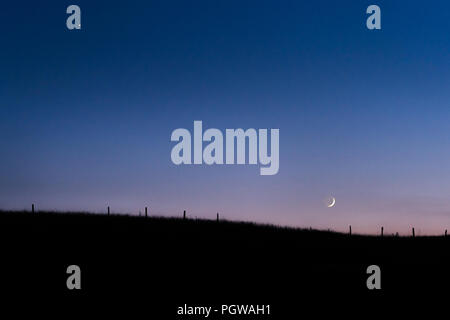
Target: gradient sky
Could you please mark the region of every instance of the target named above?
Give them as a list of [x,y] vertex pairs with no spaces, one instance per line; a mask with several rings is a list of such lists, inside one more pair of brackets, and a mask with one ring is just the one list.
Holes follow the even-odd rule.
[[[180,215],[185,208],[190,216],[214,218],[216,212],[229,219],[344,230],[351,224],[355,232],[376,233],[383,224],[386,233],[408,233],[413,225],[419,234],[440,233],[450,225],[450,3],[446,1],[169,1],[7,1],[0,8],[1,45],[0,61],[0,209],[24,209],[35,203],[39,209],[104,211],[107,204],[115,211],[137,213],[147,204],[154,215]],[[193,131],[193,120],[202,120],[204,128],[280,128],[280,170],[276,176],[259,176],[259,166],[175,166],[170,159],[172,130],[182,127]],[[382,12],[382,31],[367,31],[365,10],[370,3],[380,5]],[[66,27],[66,7],[71,4],[80,5],[82,13],[82,30],[70,32]],[[337,200],[335,208],[326,208],[323,200],[332,194]]]

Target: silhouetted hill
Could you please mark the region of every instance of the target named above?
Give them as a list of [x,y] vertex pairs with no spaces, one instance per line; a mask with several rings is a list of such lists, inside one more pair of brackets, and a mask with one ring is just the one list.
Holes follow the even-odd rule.
[[[28,293],[47,299],[75,300],[81,305],[105,300],[138,303],[142,308],[144,303],[155,314],[165,315],[162,319],[177,318],[174,310],[178,305],[189,304],[253,303],[272,304],[277,316],[292,314],[301,300],[306,308],[328,297],[336,302],[343,300],[388,302],[394,296],[425,292],[435,293],[449,285],[449,241],[448,237],[382,237],[353,235],[304,229],[296,229],[236,222],[201,220],[78,213],[26,212],[2,212],[0,214],[0,240],[2,244],[2,274],[6,278],[1,287],[11,297]],[[77,292],[66,290],[66,267],[72,264],[80,265],[82,272],[82,290]],[[366,268],[373,264],[380,265],[382,272],[382,290],[378,292],[368,290],[366,286]]]

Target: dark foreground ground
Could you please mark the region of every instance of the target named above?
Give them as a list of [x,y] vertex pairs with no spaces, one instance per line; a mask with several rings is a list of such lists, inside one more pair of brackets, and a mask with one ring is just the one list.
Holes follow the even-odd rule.
[[[205,319],[204,316],[177,316],[177,306],[210,306],[214,309],[220,309],[222,304],[271,304],[271,315],[247,316],[223,316],[218,313],[210,315],[208,319],[300,319],[313,312],[317,318],[343,315],[347,318],[363,318],[376,314],[392,316],[394,312],[403,317],[408,313],[415,313],[418,307],[433,311],[449,306],[450,237],[370,237],[317,231],[288,229],[242,223],[139,217],[50,213],[0,212],[1,270],[1,310],[8,306],[19,305],[15,312],[38,312],[54,313],[61,319],[75,313],[83,317],[120,315],[127,319]],[[66,286],[66,268],[73,263],[81,268],[82,290],[68,290]],[[381,290],[368,290],[366,286],[366,268],[373,264],[381,266]]]

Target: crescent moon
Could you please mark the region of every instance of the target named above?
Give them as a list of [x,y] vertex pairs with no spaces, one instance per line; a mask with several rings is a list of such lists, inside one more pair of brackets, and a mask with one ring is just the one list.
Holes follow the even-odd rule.
[[328,205],[326,206],[330,208],[334,206],[336,202],[336,200],[333,196],[331,199],[331,203]]

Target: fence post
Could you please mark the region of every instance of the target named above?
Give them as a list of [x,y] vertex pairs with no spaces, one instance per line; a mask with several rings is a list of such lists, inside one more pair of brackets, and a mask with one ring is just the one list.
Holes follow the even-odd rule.
[[107,214],[110,215],[110,208],[108,205],[107,210]]
[[148,215],[148,210],[146,206],[145,208],[145,217],[149,216]]
[[412,236],[415,237],[415,230],[413,226],[412,231]]
[[445,238],[447,235],[447,229],[445,229]]
[[32,213],[36,212],[35,211],[35,207],[33,203],[32,205]]
[[352,228],[350,224],[349,229],[349,235],[352,235]]
[[381,227],[381,237],[383,237],[384,231],[384,227]]
[[183,215],[183,219],[186,219],[186,210],[184,210]]
[[218,223],[219,219],[219,213],[217,213],[216,220]]

